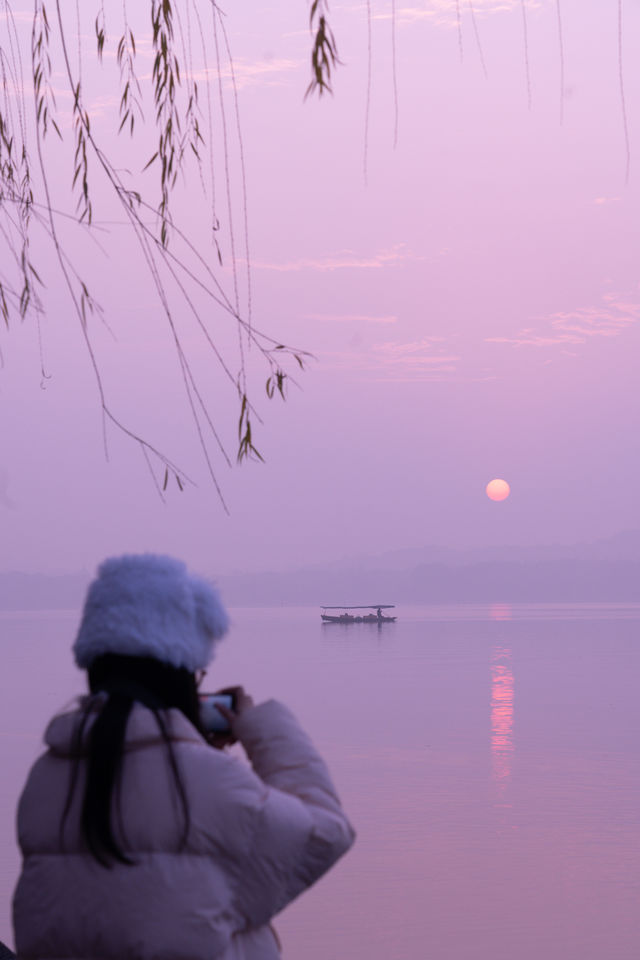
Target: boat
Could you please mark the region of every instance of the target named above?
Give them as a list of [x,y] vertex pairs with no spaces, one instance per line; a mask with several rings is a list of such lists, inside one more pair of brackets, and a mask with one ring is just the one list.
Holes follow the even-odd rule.
[[[382,614],[382,610],[393,609],[396,605],[382,604],[372,604],[374,605],[352,606],[323,606],[321,609],[321,618],[324,623],[338,623],[342,624],[361,623],[374,623],[379,624],[385,622],[395,622],[397,618],[393,616]],[[352,614],[347,611],[352,610],[372,610],[376,611],[375,613],[363,614]],[[343,611],[338,614],[329,614],[324,611],[332,610]]]

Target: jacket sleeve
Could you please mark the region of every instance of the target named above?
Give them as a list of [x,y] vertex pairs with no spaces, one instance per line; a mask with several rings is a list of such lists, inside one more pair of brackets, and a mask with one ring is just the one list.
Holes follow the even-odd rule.
[[355,834],[342,809],[324,762],[289,710],[273,699],[248,711],[234,723],[234,732],[242,744],[255,772],[265,786],[253,825],[250,862],[238,884],[238,909],[250,927],[262,926],[287,904],[323,875],[352,845]]

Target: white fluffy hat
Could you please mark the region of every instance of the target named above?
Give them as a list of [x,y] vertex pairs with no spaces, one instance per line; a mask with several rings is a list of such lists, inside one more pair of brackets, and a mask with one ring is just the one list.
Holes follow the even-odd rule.
[[73,649],[78,667],[88,669],[97,657],[110,653],[131,656],[151,657],[165,663],[194,672],[205,667],[213,657],[215,642],[222,638],[228,629],[228,616],[214,587],[205,580],[190,574],[182,562],[167,556],[141,554],[106,559],[98,569],[98,576],[89,587],[79,631]]

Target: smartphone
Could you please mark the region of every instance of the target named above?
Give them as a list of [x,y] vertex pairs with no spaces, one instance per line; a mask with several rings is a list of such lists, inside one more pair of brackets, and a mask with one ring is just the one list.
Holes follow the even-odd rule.
[[199,696],[200,708],[200,717],[202,726],[206,733],[225,733],[229,732],[229,724],[227,720],[217,708],[216,704],[220,704],[230,710],[234,710],[235,704],[235,699],[232,693],[221,693],[219,694],[202,694]]

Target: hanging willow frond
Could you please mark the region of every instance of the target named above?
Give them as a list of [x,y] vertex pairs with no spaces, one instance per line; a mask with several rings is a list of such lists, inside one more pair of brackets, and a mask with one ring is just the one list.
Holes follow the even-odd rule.
[[332,93],[331,80],[332,69],[341,63],[338,56],[335,38],[327,20],[328,6],[327,0],[313,0],[310,10],[310,29],[314,37],[311,55],[311,66],[312,78],[306,91],[305,98],[317,90],[320,97],[326,92]]
[[[209,371],[197,374],[182,338],[183,313],[188,313],[239,404],[237,460],[263,459],[256,445],[256,424],[262,423],[252,385],[258,359],[267,367],[266,400],[286,396],[292,365],[303,367],[306,356],[263,333],[253,323],[244,155],[235,73],[222,13],[214,0],[140,0],[151,17],[152,79],[145,89],[136,72],[136,25],[130,27],[124,0],[119,25],[107,32],[104,0],[93,0],[91,51],[106,73],[114,65],[119,104],[115,131],[128,133],[121,150],[131,151],[132,163],[115,156],[110,120],[91,99],[91,90],[80,74],[81,47],[86,37],[80,20],[89,3],[76,3],[72,22],[64,0],[34,0],[31,34],[31,76],[35,110],[27,109],[18,26],[14,22],[11,0],[4,0],[3,13],[8,30],[0,35],[0,324],[9,329],[13,316],[39,318],[45,308],[40,296],[45,286],[32,259],[31,235],[37,228],[39,253],[48,244],[77,320],[93,372],[103,419],[105,455],[108,424],[139,446],[162,498],[172,475],[181,491],[190,480],[185,471],[114,412],[103,379],[95,338],[96,316],[108,326],[106,315],[80,270],[90,269],[84,248],[77,258],[67,245],[74,222],[84,241],[103,239],[106,228],[97,210],[109,209],[108,222],[126,226],[136,244],[141,267],[135,281],[149,285],[174,348],[188,409],[210,478],[224,503],[210,446],[215,445],[225,465],[233,464],[208,400]],[[183,224],[184,209],[173,208],[173,192],[180,173],[187,183],[195,166],[204,203],[188,215],[212,212],[213,242],[209,251],[188,236]],[[326,0],[314,0],[310,22],[317,28],[315,64],[317,84],[323,93],[336,60],[335,42],[326,22]],[[153,191],[141,176],[140,143],[148,150],[149,128],[155,131],[157,148],[145,166],[158,173]],[[217,338],[217,324],[221,319],[236,327],[238,344],[229,357]],[[194,63],[191,23],[199,30],[203,65]],[[198,89],[203,74],[207,114],[203,132]],[[221,269],[224,244],[229,250],[224,263],[232,268],[231,290]],[[205,30],[199,12],[207,7],[213,18],[213,33]],[[222,175],[213,176],[215,143],[222,161]],[[216,190],[226,193],[226,204],[216,203]],[[60,139],[54,153],[51,129]],[[72,37],[78,41],[78,61],[71,43]],[[234,211],[239,181],[240,211]],[[64,109],[59,111],[52,80]],[[213,120],[217,110],[219,138]],[[32,159],[27,144],[36,146]]]

